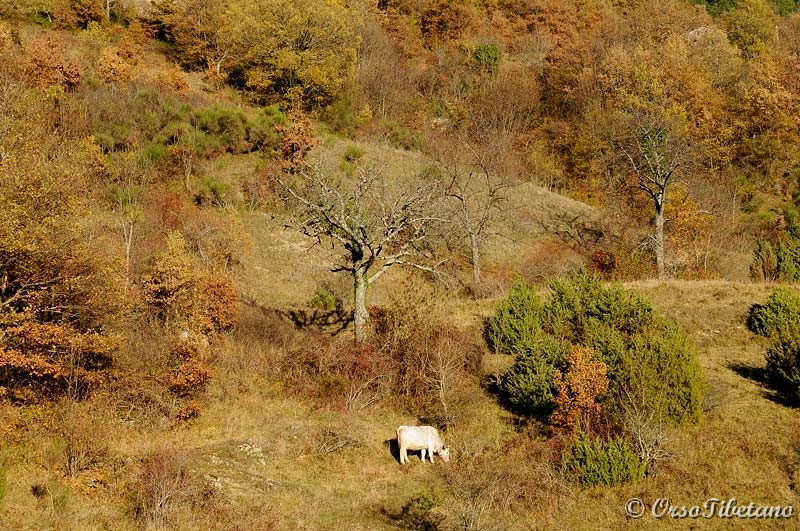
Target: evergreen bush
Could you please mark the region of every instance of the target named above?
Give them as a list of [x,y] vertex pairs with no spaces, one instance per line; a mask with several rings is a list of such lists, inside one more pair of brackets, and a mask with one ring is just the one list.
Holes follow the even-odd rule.
[[757,303],[751,307],[747,321],[748,328],[754,333],[766,337],[774,337],[779,331],[800,325],[800,293],[787,287],[779,287],[771,294],[763,305]]
[[607,441],[599,440],[591,440],[583,434],[576,440],[571,452],[564,455],[563,464],[566,475],[574,480],[584,487],[603,486],[614,486],[638,480],[644,477],[645,468],[644,464],[627,442],[622,437],[615,437]]
[[523,281],[517,280],[512,285],[506,297],[498,303],[494,315],[487,319],[485,325],[485,334],[488,345],[494,351],[501,354],[513,354],[527,353],[532,350],[543,330],[543,306],[534,289],[529,286]]
[[625,292],[618,286],[606,287],[597,277],[581,272],[569,277],[555,280],[550,284],[551,296],[543,305],[531,288],[519,282],[512,286],[507,297],[499,303],[495,315],[487,320],[485,332],[490,346],[497,352],[516,355],[515,363],[497,380],[501,398],[518,413],[536,416],[552,412],[555,389],[553,378],[555,371],[563,369],[564,358],[571,345],[591,348],[606,365],[610,388],[600,399],[606,414],[621,415],[624,409],[623,404],[632,401],[671,424],[697,421],[700,413],[702,388],[702,373],[696,358],[695,348],[684,332],[654,311],[650,304],[637,295]]
[[794,325],[787,328],[781,329],[768,349],[766,356],[766,367],[767,375],[772,386],[787,399],[794,404],[800,403],[800,325]]

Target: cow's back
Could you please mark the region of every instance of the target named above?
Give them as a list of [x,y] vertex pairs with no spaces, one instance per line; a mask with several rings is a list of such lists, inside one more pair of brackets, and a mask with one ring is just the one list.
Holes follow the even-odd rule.
[[441,440],[436,429],[430,426],[400,426],[397,430],[397,437],[398,445],[402,448],[413,450],[427,449],[428,447],[434,448],[439,445]]

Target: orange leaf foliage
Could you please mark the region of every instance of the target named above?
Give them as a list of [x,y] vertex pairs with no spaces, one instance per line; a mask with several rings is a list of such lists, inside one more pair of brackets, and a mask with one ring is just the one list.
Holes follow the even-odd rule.
[[556,409],[551,417],[551,422],[555,425],[571,431],[579,427],[587,433],[596,425],[601,413],[601,407],[597,400],[608,388],[608,379],[606,373],[606,365],[602,360],[596,359],[594,351],[588,348],[574,346],[566,357],[566,370],[555,374],[554,380],[557,394],[555,399]]

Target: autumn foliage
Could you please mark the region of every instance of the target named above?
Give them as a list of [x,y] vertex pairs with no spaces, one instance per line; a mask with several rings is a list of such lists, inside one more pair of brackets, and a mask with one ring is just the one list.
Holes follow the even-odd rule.
[[565,366],[563,370],[555,373],[554,378],[554,385],[556,392],[554,400],[555,409],[549,420],[554,424],[570,431],[578,429],[589,432],[596,428],[601,418],[601,405],[599,399],[608,389],[608,382],[605,363],[597,357],[591,349],[578,347],[573,347],[565,358]]

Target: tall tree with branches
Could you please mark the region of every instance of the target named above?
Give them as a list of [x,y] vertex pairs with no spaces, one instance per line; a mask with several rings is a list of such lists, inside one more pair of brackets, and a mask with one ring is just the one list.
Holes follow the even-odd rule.
[[682,127],[683,123],[679,116],[671,116],[659,111],[638,110],[626,116],[626,128],[627,134],[624,139],[618,142],[619,151],[627,162],[634,181],[630,186],[643,192],[652,200],[654,211],[654,229],[652,238],[658,277],[663,278],[667,277],[665,251],[665,208],[668,198],[668,189],[676,183],[681,173],[687,169],[690,159],[690,146]]
[[448,142],[448,150],[437,154],[437,166],[443,177],[445,194],[449,201],[450,217],[468,243],[468,251],[472,269],[472,296],[478,296],[481,290],[482,272],[482,253],[485,240],[493,234],[494,225],[511,188],[519,183],[503,174],[502,159],[509,148],[511,135],[497,136],[481,145],[471,141],[462,135],[459,143]]
[[299,228],[304,234],[319,241],[326,239],[335,247],[341,247],[345,252],[342,261],[331,268],[332,272],[346,272],[352,277],[354,289],[354,307],[353,316],[356,342],[364,342],[367,338],[367,327],[369,316],[367,308],[367,290],[394,265],[408,266],[433,273],[442,262],[434,260],[429,229],[442,220],[439,215],[443,196],[440,182],[435,179],[402,188],[402,184],[389,182],[380,168],[364,164],[350,177],[334,176],[327,173],[320,167],[298,173],[294,184],[281,183],[297,205]]

